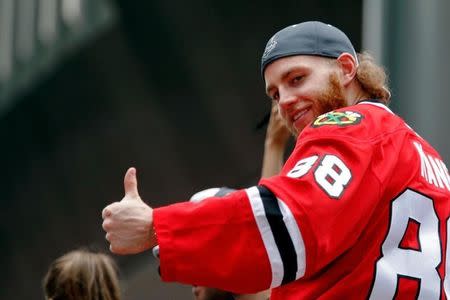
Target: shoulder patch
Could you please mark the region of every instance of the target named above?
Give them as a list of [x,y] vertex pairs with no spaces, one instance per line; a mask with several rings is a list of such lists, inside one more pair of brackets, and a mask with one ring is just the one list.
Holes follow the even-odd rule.
[[334,125],[343,127],[346,126],[355,125],[360,123],[363,117],[360,113],[352,111],[332,111],[321,115],[313,122],[311,126],[315,128],[327,125]]

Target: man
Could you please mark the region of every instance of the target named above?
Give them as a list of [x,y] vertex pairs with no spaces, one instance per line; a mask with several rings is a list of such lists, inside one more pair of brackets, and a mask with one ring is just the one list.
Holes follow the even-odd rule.
[[220,199],[214,197],[197,204],[181,203],[155,209],[150,208],[139,198],[135,168],[130,168],[124,177],[125,196],[121,201],[108,206],[103,210],[104,226],[112,253],[129,254],[144,251],[159,243],[162,280],[212,286],[238,293],[249,293],[271,288],[271,299],[444,299],[450,295],[450,287],[447,277],[447,222],[450,216],[450,178],[448,170],[438,153],[385,105],[390,95],[385,85],[385,73],[366,55],[357,55],[351,43],[344,33],[335,27],[319,22],[306,22],[287,27],[275,34],[269,41],[262,57],[261,68],[269,97],[276,101],[281,115],[292,132],[298,135],[296,145],[279,175],[261,180],[257,186],[234,192]]

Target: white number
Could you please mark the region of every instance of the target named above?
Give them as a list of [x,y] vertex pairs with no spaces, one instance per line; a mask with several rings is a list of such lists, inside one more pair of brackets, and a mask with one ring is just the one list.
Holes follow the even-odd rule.
[[317,154],[303,159],[297,162],[295,166],[287,174],[287,176],[294,178],[299,178],[306,174],[310,169],[316,161],[318,158]]
[[[351,173],[347,166],[335,155],[325,155],[320,163],[314,171],[314,177],[319,186],[332,198],[339,198],[352,177]],[[299,178],[307,174],[319,157],[320,156],[315,155],[303,159],[297,162],[293,168],[286,175],[293,178]]]
[[325,190],[330,197],[336,198],[340,197],[346,186],[349,182],[352,176],[351,172],[343,162],[337,157],[333,155],[326,155],[323,159],[318,167],[314,173],[315,178],[317,183]]
[[[382,247],[382,257],[376,262],[376,273],[371,294],[369,299],[393,299],[396,292],[398,276],[411,277],[420,280],[419,294],[417,299],[422,300],[440,299],[441,283],[437,268],[441,261],[441,245],[439,235],[439,221],[433,206],[432,200],[412,190],[407,190],[403,194],[393,201],[391,214],[390,227],[387,235]],[[399,247],[403,237],[405,235],[410,218],[419,223],[418,241],[420,246],[420,250],[408,249],[403,249]],[[448,284],[444,284],[446,292],[448,291]]]

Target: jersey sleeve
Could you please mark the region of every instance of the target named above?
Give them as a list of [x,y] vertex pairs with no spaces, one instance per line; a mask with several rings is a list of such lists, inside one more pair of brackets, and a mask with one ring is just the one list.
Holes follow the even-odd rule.
[[356,243],[378,204],[382,190],[383,171],[373,167],[383,161],[386,167],[395,165],[395,156],[386,157],[383,147],[378,146],[382,138],[374,139],[361,135],[361,130],[368,131],[364,124],[335,129],[327,127],[309,129],[299,137],[297,144],[279,175],[261,180],[258,185],[232,193],[222,198],[211,198],[200,203],[180,203],[154,210],[154,224],[160,248],[160,269],[163,280],[214,287],[237,293],[250,293],[283,285],[303,277],[307,278],[316,275]]
[[240,190],[223,197],[212,197],[199,203],[185,202],[154,209],[154,225],[159,245],[160,271],[162,280],[218,288],[237,293],[252,293],[266,289],[270,286],[271,275],[269,261],[255,221],[246,190]]

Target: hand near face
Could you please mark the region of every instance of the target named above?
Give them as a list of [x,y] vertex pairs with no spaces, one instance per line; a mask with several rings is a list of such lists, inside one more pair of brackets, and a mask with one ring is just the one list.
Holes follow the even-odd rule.
[[284,149],[288,141],[292,134],[286,126],[285,121],[281,117],[278,110],[278,106],[274,101],[272,104],[271,113],[266,133],[266,139],[265,141],[266,145],[269,143],[274,146],[277,146]]
[[278,110],[278,106],[274,101],[272,104],[271,114],[266,132],[266,136],[264,146],[264,153],[263,157],[261,177],[265,178],[273,176],[279,173],[284,163],[284,156],[289,139],[292,135],[286,126],[284,121],[281,117]]
[[133,254],[145,251],[153,247],[157,244],[156,238],[153,226],[153,209],[141,200],[138,191],[136,173],[135,168],[129,168],[126,173],[124,179],[125,196],[120,202],[116,202],[105,207],[102,213],[103,222],[102,226],[106,233],[106,238],[109,242],[111,252],[118,254]]

